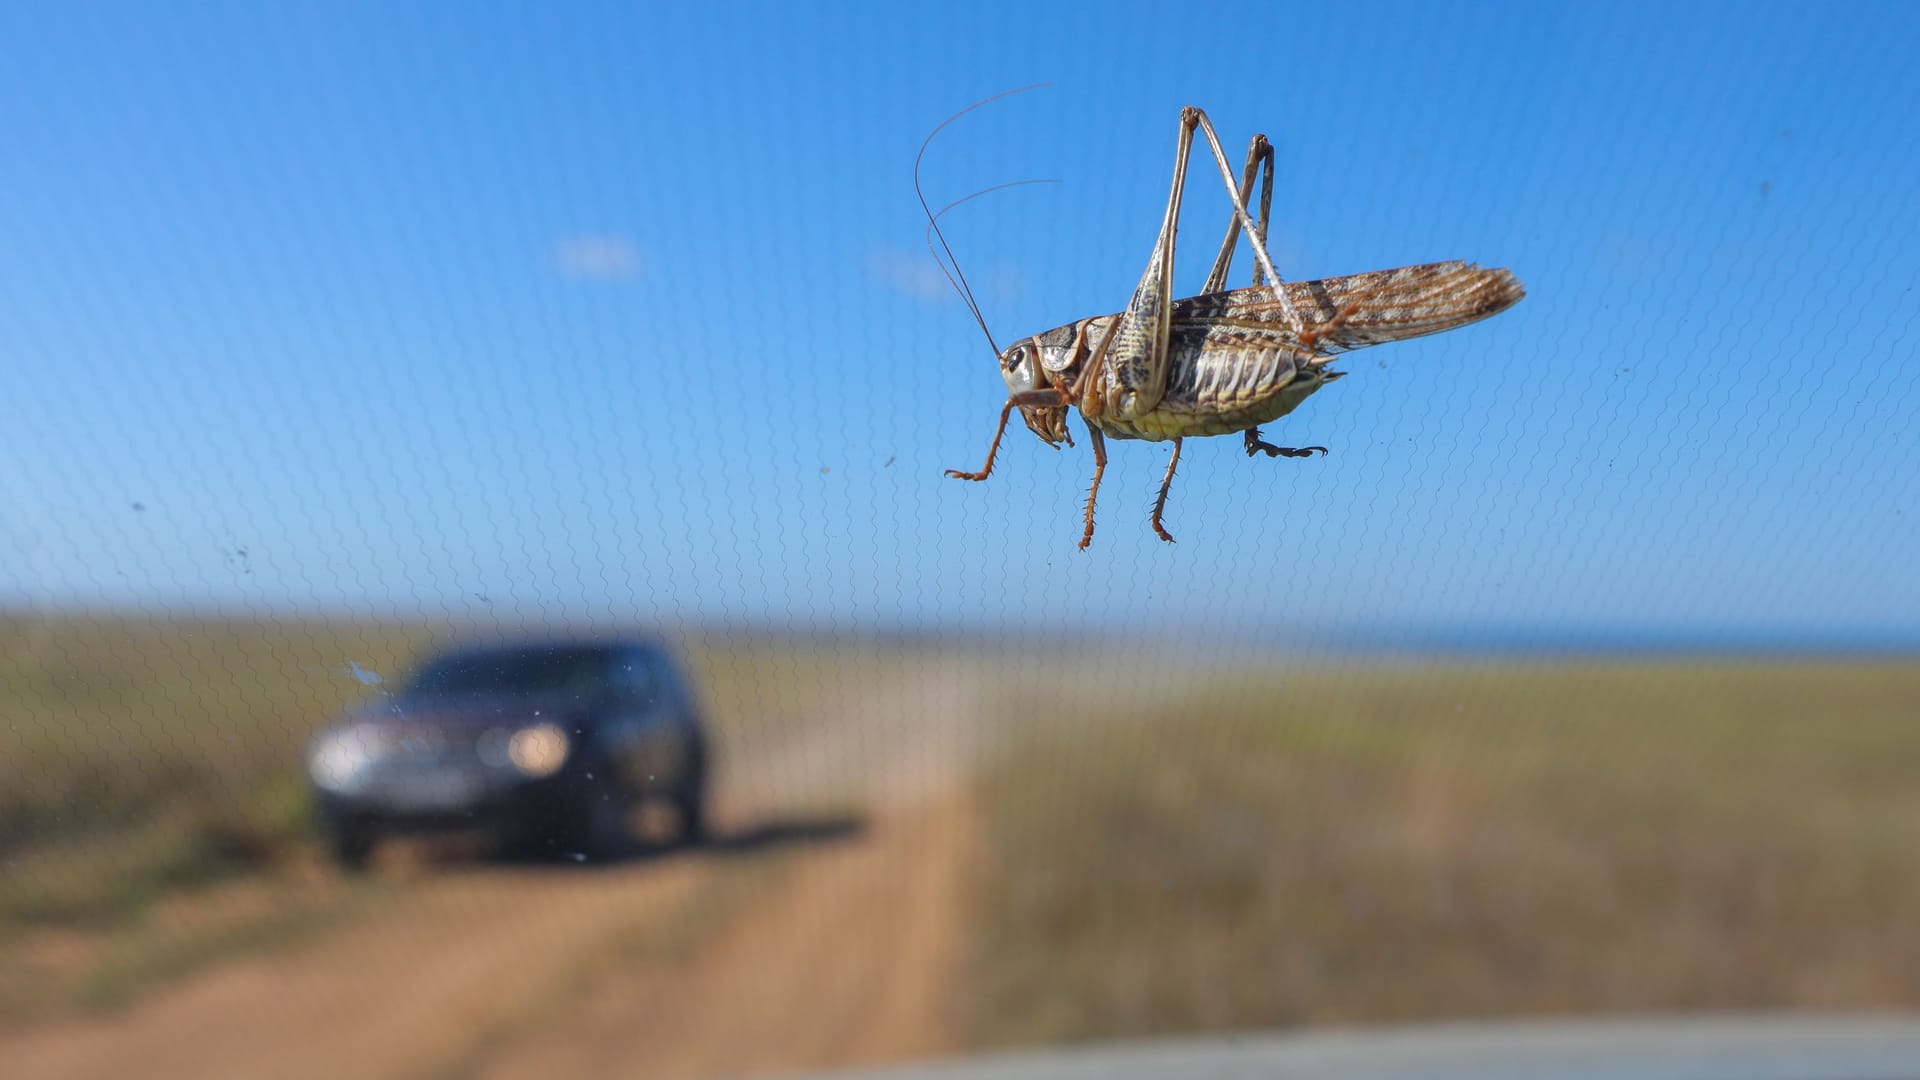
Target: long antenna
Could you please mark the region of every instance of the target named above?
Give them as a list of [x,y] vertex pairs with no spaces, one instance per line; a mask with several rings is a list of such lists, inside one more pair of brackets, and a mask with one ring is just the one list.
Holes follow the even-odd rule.
[[[1000,351],[988,327],[975,296],[938,224],[938,218],[959,205],[985,194],[1027,184],[1059,182],[1055,180],[1022,180],[990,187],[949,204],[936,213],[932,211],[925,197],[920,181],[921,164],[928,147],[941,130],[972,111],[1012,95],[1051,85],[1047,83],[1037,83],[1004,91],[981,100],[954,114],[933,129],[922,143],[914,163],[914,184],[917,197],[928,220],[930,253],[961,297],[997,357]],[[937,239],[939,248],[936,252],[933,241]]]
[[[957,290],[961,288],[934,246],[937,233],[937,220],[952,210],[975,199],[1007,189],[1024,186],[1062,183],[1058,178],[1032,178],[998,184],[975,192],[948,204],[930,216],[926,239],[929,252]],[[967,300],[967,293],[962,291],[962,298]],[[940,237],[940,242],[944,247],[944,238]],[[954,270],[958,270],[957,261]],[[979,312],[975,308],[976,318]]]

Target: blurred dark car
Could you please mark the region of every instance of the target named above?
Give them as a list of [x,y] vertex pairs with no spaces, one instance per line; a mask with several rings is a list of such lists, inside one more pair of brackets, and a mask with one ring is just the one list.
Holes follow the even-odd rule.
[[633,846],[635,813],[648,802],[672,807],[681,840],[696,841],[705,831],[709,746],[691,689],[667,650],[651,640],[598,642],[551,642],[464,648],[431,657],[399,690],[356,710],[313,738],[307,764],[320,826],[337,861],[349,867],[363,866],[382,835],[450,829],[478,830],[513,848],[599,859],[617,857]]

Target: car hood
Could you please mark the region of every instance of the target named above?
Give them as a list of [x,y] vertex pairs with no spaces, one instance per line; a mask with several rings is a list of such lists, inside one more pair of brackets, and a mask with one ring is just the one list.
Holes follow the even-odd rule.
[[341,725],[470,731],[499,727],[519,727],[548,722],[571,728],[589,711],[573,699],[546,699],[521,697],[468,696],[448,698],[417,698],[397,697],[388,701],[372,703],[351,712],[342,718]]

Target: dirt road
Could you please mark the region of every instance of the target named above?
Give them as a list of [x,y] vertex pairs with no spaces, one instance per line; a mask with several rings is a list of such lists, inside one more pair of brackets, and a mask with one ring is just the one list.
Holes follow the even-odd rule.
[[730,745],[718,796],[721,841],[708,850],[602,867],[451,865],[396,884],[352,917],[304,942],[239,955],[162,988],[115,1015],[58,1020],[0,1036],[7,1075],[39,1077],[248,1077],[616,1075],[663,1077],[734,1075],[935,1055],[956,1045],[949,994],[960,958],[962,885],[971,830],[963,782],[993,728],[981,695],[988,670],[963,660],[945,660],[898,672],[829,709],[760,726],[763,737]]

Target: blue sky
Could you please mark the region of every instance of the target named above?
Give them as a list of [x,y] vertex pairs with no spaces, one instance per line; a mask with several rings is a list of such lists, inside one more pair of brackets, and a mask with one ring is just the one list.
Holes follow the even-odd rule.
[[[447,5],[15,6],[2,15],[0,206],[0,603],[628,620],[775,623],[828,630],[903,624],[1306,633],[1461,625],[1920,641],[1920,363],[1920,90],[1916,8],[1737,5],[1261,5],[1228,21],[1176,21],[1166,5],[1029,6]],[[1181,105],[1207,107],[1234,155],[1260,130],[1279,151],[1273,251],[1283,275],[1303,279],[1455,257],[1514,268],[1531,293],[1514,311],[1454,334],[1352,354],[1347,379],[1268,432],[1276,441],[1332,447],[1324,460],[1246,460],[1233,438],[1189,442],[1162,545],[1145,525],[1167,445],[1115,443],[1093,550],[1075,551],[1087,448],[1053,453],[1016,428],[990,483],[949,482],[941,469],[978,467],[1004,392],[984,343],[925,255],[909,171],[921,139],[947,115],[988,94],[1039,80],[1054,84],[967,116],[929,150],[924,178],[935,205],[1010,179],[1060,178],[969,203],[946,223],[1001,340],[1124,305],[1154,243]],[[1217,183],[1191,184],[1178,285],[1196,290],[1225,218]]]

